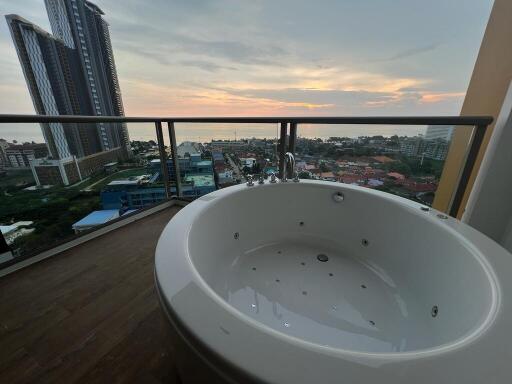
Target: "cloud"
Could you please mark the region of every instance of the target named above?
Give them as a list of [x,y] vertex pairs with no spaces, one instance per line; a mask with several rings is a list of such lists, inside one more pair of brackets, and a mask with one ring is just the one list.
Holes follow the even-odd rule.
[[421,54],[432,51],[438,48],[441,45],[438,43],[434,43],[426,45],[408,49],[401,51],[390,57],[385,59],[379,61],[394,61],[415,56]]
[[369,101],[377,101],[384,97],[389,97],[393,95],[387,93],[356,91],[330,90],[307,89],[293,88],[286,88],[282,89],[224,89],[229,94],[247,98],[273,100],[279,102],[298,103],[314,105],[347,106],[354,106]]
[[[194,37],[181,34],[167,34],[165,41],[156,38],[152,40],[151,44],[143,44],[139,41],[132,41],[124,40],[117,42],[116,48],[124,50],[145,57],[153,59],[161,64],[166,65],[170,63],[169,58],[177,54],[182,55],[186,54],[202,58],[200,61],[205,61],[204,58],[224,59],[234,64],[267,65],[281,65],[285,62],[284,57],[288,54],[283,48],[270,44],[259,46],[255,44],[241,41],[232,41],[199,39]],[[197,58],[194,61],[198,62]]]
[[421,98],[421,102],[428,103],[434,103],[443,102],[447,100],[454,99],[461,99],[465,97],[466,93],[467,92],[447,92],[443,93],[426,93],[422,94]]
[[229,67],[217,64],[213,62],[204,60],[183,60],[179,62],[179,64],[190,67],[195,67],[201,69],[205,71],[214,72],[225,69],[228,70],[236,70],[236,68],[234,67]]

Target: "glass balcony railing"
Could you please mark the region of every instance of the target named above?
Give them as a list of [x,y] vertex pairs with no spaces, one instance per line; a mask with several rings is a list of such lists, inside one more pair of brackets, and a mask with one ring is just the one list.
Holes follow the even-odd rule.
[[[395,194],[429,205],[433,202],[449,149],[454,126],[462,126],[474,132],[448,213],[454,216],[458,210],[485,131],[492,118],[486,117],[369,117],[347,118],[340,117],[180,118],[157,118],[0,115],[0,224],[2,232],[0,239],[0,269],[43,252],[136,214],[140,211],[173,200],[191,200],[215,190],[244,182],[248,175],[267,178],[270,174],[283,175],[284,153],[295,153],[297,170],[300,178],[347,183]],[[62,142],[67,143],[68,157],[55,155],[63,152]],[[96,132],[105,133],[105,142],[98,141]]]
[[339,182],[387,192],[431,206],[434,200],[449,150],[455,127],[451,125],[441,126],[399,126],[395,125],[385,126],[378,125],[368,126],[339,125],[321,126],[304,125],[298,128],[295,151],[296,165],[300,178]]

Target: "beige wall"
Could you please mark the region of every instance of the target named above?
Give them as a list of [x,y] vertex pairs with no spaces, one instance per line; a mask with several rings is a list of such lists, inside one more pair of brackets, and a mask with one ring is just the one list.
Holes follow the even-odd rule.
[[[512,77],[512,0],[495,0],[465,99],[460,115],[490,115],[496,118],[499,113]],[[471,135],[470,130],[462,128],[455,129],[451,147],[446,160],[445,167],[434,202],[434,207],[443,211],[448,210],[465,159],[466,151]],[[462,216],[466,204],[494,126],[494,124],[489,127],[484,141],[462,202],[458,217]]]

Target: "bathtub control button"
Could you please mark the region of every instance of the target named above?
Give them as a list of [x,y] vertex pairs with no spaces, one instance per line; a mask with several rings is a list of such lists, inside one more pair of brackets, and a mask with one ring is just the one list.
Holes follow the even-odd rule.
[[433,318],[437,317],[439,311],[438,306],[433,306],[431,312],[432,317],[435,317]]
[[333,200],[338,203],[343,201],[344,199],[344,194],[341,192],[335,192],[333,195]]
[[327,262],[329,259],[327,255],[323,254],[318,254],[317,257],[318,261],[323,262]]

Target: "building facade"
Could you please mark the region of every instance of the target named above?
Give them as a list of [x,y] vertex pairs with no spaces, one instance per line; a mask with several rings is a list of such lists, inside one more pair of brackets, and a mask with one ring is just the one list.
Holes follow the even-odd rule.
[[[111,42],[108,23],[103,19],[104,12],[97,6],[89,1],[83,0],[44,0],[53,34],[64,42],[66,46],[74,50],[79,61],[84,77],[85,92],[89,97],[91,109],[91,115],[102,116],[124,116],[124,110]],[[96,127],[102,150],[108,150],[122,146],[129,147],[129,138],[126,124],[110,123],[99,123]]]
[[[109,32],[108,25],[102,17],[104,13],[94,4],[85,0],[45,0],[53,35],[17,15],[6,15],[7,21],[36,112],[45,115],[73,115],[118,116],[124,115],[123,106]],[[126,124],[114,123],[90,123],[74,124],[46,123],[41,125],[44,138],[48,148],[49,155],[44,164],[35,161],[31,168],[44,167],[43,173],[47,171],[49,161],[61,172],[69,169],[76,173],[71,164],[85,157],[118,149],[129,153],[129,138]],[[68,184],[72,178],[61,173],[60,184]],[[100,169],[104,165],[98,163]]]
[[428,126],[424,137],[425,140],[438,140],[438,139],[447,141],[450,142],[453,134],[454,127],[453,126],[441,125],[434,125],[432,126]]
[[19,145],[11,145],[4,149],[7,161],[6,166],[14,168],[30,168],[30,162],[36,159],[43,158],[48,155],[48,150],[46,144],[32,144],[27,143]]
[[421,137],[412,137],[404,139],[400,143],[400,152],[405,155],[411,157],[423,157],[435,160],[445,160],[451,143],[443,139],[437,139],[427,140]]
[[6,153],[7,148],[10,146],[8,142],[6,140],[2,139],[0,139],[0,171],[2,171],[5,167],[9,167],[9,165]]

